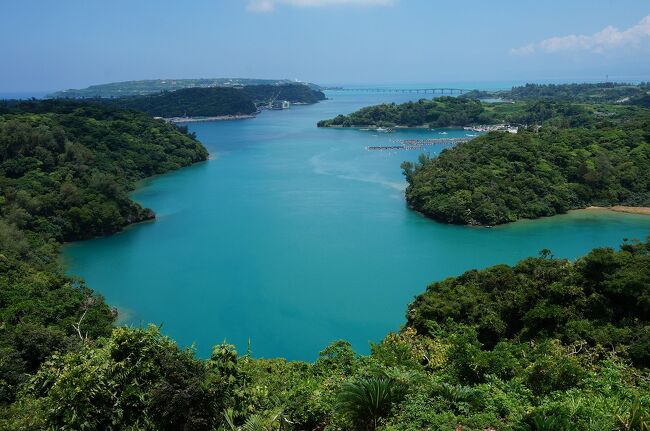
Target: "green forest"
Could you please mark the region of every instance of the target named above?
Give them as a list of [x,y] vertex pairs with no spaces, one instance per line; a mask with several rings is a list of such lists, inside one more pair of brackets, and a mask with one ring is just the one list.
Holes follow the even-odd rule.
[[[282,79],[262,79],[240,78],[204,78],[200,79],[158,79],[114,82],[94,85],[81,89],[68,89],[51,93],[46,97],[53,98],[110,98],[152,94],[188,88],[234,87],[253,86],[275,86],[297,84],[294,80]],[[312,83],[297,83],[319,91],[320,87]]]
[[[80,280],[66,276],[57,261],[62,242],[115,233],[128,224],[153,218],[154,213],[132,201],[128,196],[138,180],[205,160],[208,152],[187,131],[135,111],[126,111],[85,103],[66,101],[3,102],[0,106],[0,402],[4,408],[13,401],[21,384],[25,383],[54,352],[63,353],[81,348],[85,340],[110,335],[115,313]],[[83,315],[83,325],[73,328]]]
[[[62,242],[117,232],[127,224],[151,218],[154,214],[128,198],[138,180],[205,160],[208,151],[186,130],[136,111],[81,101],[49,100],[2,103],[0,107],[0,430],[303,430],[648,431],[650,422],[650,241],[624,240],[619,249],[599,248],[574,261],[556,258],[547,249],[512,266],[499,265],[434,282],[405,309],[405,324],[371,347],[370,355],[357,355],[344,339],[324,347],[315,363],[255,358],[255,345],[244,352],[225,342],[215,345],[209,358],[199,359],[192,348],[181,348],[157,327],[116,326],[116,311],[80,279],[66,275],[57,257]],[[453,222],[493,223],[590,203],[609,202],[648,203],[649,113],[641,108],[587,106],[535,101],[509,115],[525,115],[543,123],[541,129],[522,130],[517,134],[491,133],[443,152],[437,160],[423,157],[417,165],[403,165],[409,184],[406,197],[413,206],[434,217]],[[455,112],[469,107],[468,115],[507,115],[502,112],[475,113],[480,101],[440,101]],[[505,201],[493,201],[493,188]]]
[[216,87],[204,88],[200,87],[184,88],[173,91],[167,91],[151,94],[112,98],[96,98],[83,100],[118,108],[138,110],[156,117],[205,117],[251,115],[256,114],[258,105],[266,105],[271,100],[287,100],[293,103],[301,103],[308,104],[315,103],[326,98],[322,92],[301,84],[284,84],[282,85],[253,85],[235,88],[225,87]]
[[472,99],[464,99],[446,96],[432,99],[422,99],[416,102],[408,102],[400,105],[393,103],[366,107],[347,115],[339,115],[333,119],[318,121],[318,127],[361,127],[366,126],[389,127],[399,126],[414,127],[420,126],[437,127],[459,126],[491,123],[495,121],[484,104],[478,100]]
[[569,210],[592,206],[610,206],[615,205],[650,206],[650,166],[650,111],[636,109],[627,113],[624,119],[609,116],[604,119],[596,117],[589,121],[567,122],[559,127],[551,121],[537,130],[520,130],[518,134],[493,132],[441,152],[438,157],[421,156],[417,163],[406,162],[402,165],[408,184],[405,197],[410,206],[428,216],[447,223],[493,225],[515,221],[521,218],[534,218],[564,213]]
[[[596,116],[617,116],[631,106],[650,107],[650,83],[630,84],[602,83],[600,84],[528,84],[508,90],[490,91],[474,90],[457,97],[441,97],[400,104],[391,103],[366,107],[347,115],[339,115],[334,118],[318,122],[318,127],[429,127],[433,128],[446,127],[457,127],[506,123],[522,125],[538,124],[555,118],[556,123],[572,119],[572,127],[591,120]],[[503,102],[481,102],[481,99],[503,99]]]
[[602,82],[604,83],[537,84],[529,83],[522,86],[516,86],[508,90],[487,91],[483,90],[473,90],[465,93],[459,98],[488,99],[501,99],[513,101],[523,101],[540,100],[581,103],[618,103],[635,104],[650,92],[650,83],[644,82],[638,84],[624,83]]
[[300,84],[284,84],[282,85],[249,85],[242,88],[241,91],[257,104],[266,104],[272,100],[285,100],[292,103],[307,104],[313,104],[325,99],[325,95],[322,91],[314,89],[306,85]]
[[[628,105],[574,103],[550,100],[535,100],[512,103],[492,103],[482,102],[478,99],[444,96],[431,99],[421,99],[415,102],[408,102],[401,104],[390,103],[366,107],[347,115],[339,115],[332,119],[322,120],[317,123],[318,127],[424,127],[437,128],[500,124],[504,123],[523,126],[528,126],[544,124],[552,126],[565,127],[593,126],[598,120],[605,120],[610,122],[621,121],[630,116],[634,116],[639,110],[637,106]],[[639,105],[646,103],[640,100]]]
[[139,110],[152,116],[169,118],[174,117],[202,117],[236,115],[252,115],[256,113],[256,107],[252,100],[238,89],[230,88],[214,87],[216,88],[189,88],[163,92],[155,94],[117,98],[91,99],[95,102],[116,108]]

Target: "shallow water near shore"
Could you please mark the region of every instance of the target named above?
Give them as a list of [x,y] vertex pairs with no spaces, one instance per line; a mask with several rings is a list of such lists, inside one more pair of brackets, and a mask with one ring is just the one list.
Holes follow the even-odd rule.
[[[157,323],[182,346],[196,345],[198,356],[208,356],[212,346],[225,339],[244,351],[250,339],[253,356],[313,360],[325,346],[336,339],[348,339],[360,354],[369,351],[368,341],[379,341],[388,331],[397,330],[404,321],[407,304],[431,282],[469,269],[514,262],[547,248],[560,257],[574,258],[597,246],[617,246],[625,238],[644,238],[650,234],[650,217],[602,210],[573,211],[565,215],[490,228],[452,226],[433,222],[406,208],[403,197],[404,182],[399,165],[404,160],[415,160],[421,151],[366,151],[367,146],[390,145],[393,139],[465,136],[465,130],[399,130],[390,134],[368,131],[315,128],[316,121],[368,105],[388,101],[401,102],[418,95],[329,93],[331,99],[312,106],[296,106],[287,111],[264,111],[257,119],[188,124],[211,153],[212,160],[143,182],[133,198],[157,212],[156,221],[130,227],[118,235],[66,245],[63,253],[70,273],[84,277],[90,287],[103,294],[109,303],[121,310],[121,322],[135,325]],[[441,146],[426,147],[428,153],[439,153]]]

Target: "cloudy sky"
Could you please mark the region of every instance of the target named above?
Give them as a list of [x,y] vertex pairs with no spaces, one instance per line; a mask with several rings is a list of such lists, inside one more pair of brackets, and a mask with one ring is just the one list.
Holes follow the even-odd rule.
[[200,77],[239,77],[294,78],[325,84],[362,83],[429,83],[489,81],[602,80],[650,80],[650,0],[567,0],[563,2],[531,0],[96,0],[11,0],[0,3],[0,92],[43,91],[83,87],[91,84],[134,79]]

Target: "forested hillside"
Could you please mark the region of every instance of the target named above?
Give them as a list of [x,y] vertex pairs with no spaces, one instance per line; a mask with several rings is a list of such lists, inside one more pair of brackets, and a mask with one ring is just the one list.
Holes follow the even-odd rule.
[[409,102],[401,104],[384,104],[366,107],[347,115],[339,115],[335,118],[318,122],[318,127],[349,127],[378,126],[382,127],[405,126],[411,127],[418,126],[438,127],[457,126],[492,123],[494,119],[490,116],[486,106],[477,100],[452,97],[442,97],[431,99],[422,99],[416,102]]
[[650,91],[650,83],[630,84],[604,82],[606,83],[558,84],[529,84],[514,87],[508,92],[498,93],[498,96],[513,100],[541,100],[568,101],[580,103],[622,103],[633,97],[643,95]]
[[333,119],[318,121],[318,127],[365,127],[369,126],[382,127],[457,127],[504,123],[526,126],[544,124],[562,127],[575,127],[593,124],[599,118],[605,118],[610,121],[617,121],[628,117],[636,112],[633,107],[596,104],[580,104],[550,101],[533,101],[514,103],[487,103],[474,99],[444,96],[432,99],[422,99],[416,102],[408,102],[401,104],[385,104],[367,107],[361,109],[348,115],[339,115]]
[[0,109],[0,177],[3,201],[0,210],[6,221],[26,230],[47,234],[58,241],[79,239],[114,233],[127,224],[150,218],[151,211],[142,208],[127,196],[137,180],[179,168],[207,158],[207,152],[200,143],[182,129],[133,111],[126,111],[85,103],[65,101],[43,101],[14,104]]
[[13,400],[18,386],[37,370],[40,364],[55,351],[62,353],[80,348],[84,340],[110,335],[114,314],[105,303],[79,280],[66,276],[57,261],[61,242],[115,233],[128,224],[152,218],[154,214],[131,200],[129,194],[137,180],[207,159],[207,153],[203,146],[184,130],[134,111],[123,111],[91,104],[65,101],[11,102],[0,105],[0,403],[5,404]]
[[403,167],[407,182],[406,201],[415,209],[435,219],[449,223],[493,225],[510,222],[523,218],[533,218],[564,213],[568,210],[594,205],[605,206],[617,205],[650,206],[650,158],[650,111],[640,110],[623,120],[615,120],[610,116],[605,120],[595,117],[589,122],[574,124],[570,121],[561,128],[547,122],[538,132],[521,130],[517,135],[494,132],[442,152],[438,157],[430,158],[423,155],[417,163],[404,162]]
[[318,102],[325,99],[325,95],[322,91],[313,89],[308,86],[300,84],[286,84],[284,85],[250,85],[242,88],[243,92],[256,103],[267,103],[272,100],[286,100],[292,103],[310,104]]
[[[82,89],[69,89],[52,93],[47,97],[58,98],[110,98],[145,95],[188,88],[238,87],[263,85],[274,86],[292,84],[296,84],[294,80],[278,79],[220,78],[207,78],[203,79],[160,79],[127,81],[93,85]],[[310,83],[300,83],[315,90],[319,90],[320,86]]]
[[[601,83],[599,84],[528,84],[508,90],[490,91],[474,90],[457,97],[441,97],[400,104],[391,103],[366,107],[347,115],[341,115],[318,123],[318,127],[364,127],[368,126],[385,127],[456,127],[502,123],[510,123],[528,125],[547,121],[553,117],[564,119],[571,117],[590,115],[601,112],[605,115],[616,115],[618,108],[633,105],[648,107],[648,97],[650,97],[650,83],[633,84]],[[503,99],[511,103],[480,102],[480,99]]]
[[511,101],[547,101],[581,103],[607,103],[628,104],[633,100],[647,95],[650,90],[650,83],[644,82],[638,84],[604,82],[596,83],[542,84],[528,84],[521,86],[516,86],[508,90],[487,91],[483,90],[473,90],[462,94],[459,98],[484,99],[503,99]]
[[122,109],[132,109],[144,112],[152,116],[169,118],[174,117],[208,117],[254,115],[257,111],[257,105],[266,105],[273,100],[287,100],[293,103],[302,103],[306,104],[315,103],[325,98],[323,93],[301,84],[287,84],[285,85],[254,85],[236,88],[222,87],[198,88],[186,88],[152,94],[114,98],[102,98],[88,99],[92,102]]
[[95,102],[118,108],[139,110],[153,116],[169,118],[174,117],[203,117],[237,115],[251,115],[256,113],[256,108],[251,98],[238,89],[232,88],[215,87],[213,88],[188,88],[148,95],[106,99],[93,99]]

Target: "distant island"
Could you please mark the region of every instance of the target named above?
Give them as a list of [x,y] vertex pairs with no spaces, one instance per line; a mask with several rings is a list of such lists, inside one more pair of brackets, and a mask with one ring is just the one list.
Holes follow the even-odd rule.
[[463,98],[496,99],[505,99],[515,101],[548,100],[579,103],[629,103],[636,104],[645,98],[650,90],[650,83],[644,82],[638,84],[605,82],[605,83],[539,84],[527,84],[523,86],[516,86],[509,90],[489,91],[474,90],[459,96]]
[[[250,118],[257,114],[260,109],[270,108],[274,109],[278,101],[287,102],[287,106],[291,104],[311,104],[325,99],[325,95],[320,91],[302,84],[282,84],[278,85],[253,85],[242,87],[193,87],[144,95],[106,98],[101,97],[78,99],[85,102],[96,103],[122,109],[132,109],[144,112],[152,116],[166,118],[176,122],[200,119],[227,119]],[[280,108],[286,107],[280,104]]]
[[[572,110],[579,105],[592,106],[599,104],[650,107],[650,84],[642,83],[638,85],[604,83],[602,84],[575,84],[547,85],[529,84],[509,90],[493,91],[474,90],[457,97],[447,96],[398,104],[392,103],[366,107],[347,115],[339,115],[334,118],[317,122],[319,127],[459,127],[504,123],[521,124],[531,124],[550,121],[553,116],[559,123],[566,116],[562,109]],[[580,121],[572,112],[565,112],[574,120]],[[609,109],[608,115],[616,115],[615,110]],[[585,111],[593,111],[601,108],[586,108]],[[573,104],[569,108],[567,103]]]
[[306,83],[285,79],[259,79],[237,78],[210,78],[206,79],[161,79],[126,81],[94,85],[81,89],[71,89],[59,91],[49,94],[48,98],[105,98],[144,95],[189,88],[236,87],[255,85],[276,85],[301,84],[316,90],[321,90],[318,85],[311,83]]

